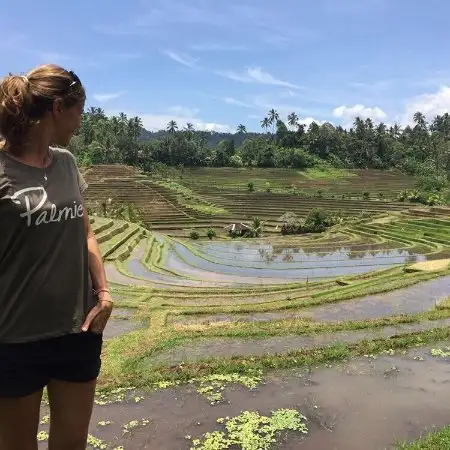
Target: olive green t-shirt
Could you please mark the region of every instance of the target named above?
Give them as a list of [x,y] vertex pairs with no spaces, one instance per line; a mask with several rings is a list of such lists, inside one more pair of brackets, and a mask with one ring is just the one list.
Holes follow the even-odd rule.
[[82,194],[87,185],[78,169],[73,155],[67,150],[52,148],[53,157],[49,168],[36,168],[17,161],[4,151],[0,151],[0,343],[16,343],[32,341],[80,332],[83,321],[94,304],[88,260],[87,239],[84,223]]

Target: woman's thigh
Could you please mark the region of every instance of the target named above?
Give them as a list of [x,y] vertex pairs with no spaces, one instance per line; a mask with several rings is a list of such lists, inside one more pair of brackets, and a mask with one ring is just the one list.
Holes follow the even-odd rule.
[[84,450],[86,446],[87,435],[93,407],[96,384],[96,380],[81,383],[52,380],[47,387],[50,405],[50,429],[49,450],[59,450],[63,449],[78,450]]
[[37,435],[39,423],[40,409],[42,394],[42,390],[32,394],[18,398],[0,398],[0,449],[5,450],[33,450],[37,449]]

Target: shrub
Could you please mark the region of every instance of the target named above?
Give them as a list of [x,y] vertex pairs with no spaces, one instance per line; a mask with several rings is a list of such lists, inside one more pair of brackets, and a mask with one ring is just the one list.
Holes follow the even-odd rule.
[[253,182],[249,182],[247,185],[249,193],[250,192],[254,192],[254,184]]
[[211,228],[207,230],[207,237],[211,240],[217,235],[215,230]]
[[242,158],[237,154],[233,154],[230,159],[230,163],[231,167],[235,167],[238,168],[243,167],[244,164],[243,163]]
[[368,200],[370,197],[370,193],[368,192],[364,192],[363,195],[364,200]]
[[266,192],[270,193],[272,190],[272,188],[270,182],[266,182],[265,184],[265,188]]
[[189,236],[190,236],[190,238],[194,240],[198,240],[200,237],[199,233],[196,231],[192,231]]
[[280,219],[283,223],[281,228],[281,232],[283,235],[290,234],[315,233],[319,233],[324,231],[330,227],[343,222],[343,217],[342,213],[333,214],[321,209],[316,208],[316,209],[311,210],[305,220],[302,220],[297,217],[295,213],[289,212],[283,215]]
[[281,234],[284,235],[299,234],[302,227],[303,223],[294,212],[288,212],[281,216],[279,220],[283,222],[281,229]]

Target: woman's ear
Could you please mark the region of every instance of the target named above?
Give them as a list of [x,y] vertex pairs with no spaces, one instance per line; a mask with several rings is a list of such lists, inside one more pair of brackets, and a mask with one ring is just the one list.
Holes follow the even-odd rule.
[[55,117],[56,118],[60,117],[61,114],[63,110],[63,100],[62,98],[58,98],[54,100],[53,105],[52,112]]

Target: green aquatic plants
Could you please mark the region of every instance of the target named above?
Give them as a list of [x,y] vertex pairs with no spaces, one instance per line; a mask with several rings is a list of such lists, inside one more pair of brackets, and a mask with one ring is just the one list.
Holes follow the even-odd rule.
[[443,347],[445,348],[441,348],[431,349],[431,355],[435,357],[443,358],[447,358],[450,357],[450,347]]
[[104,450],[108,448],[108,445],[102,440],[94,436],[88,434],[87,445],[95,449]]
[[139,420],[133,420],[124,425],[122,431],[124,436],[125,435],[129,434],[135,429],[147,426],[150,422],[150,420],[148,419],[143,419]]
[[242,375],[237,373],[225,374],[213,374],[199,378],[195,378],[189,381],[190,384],[199,384],[197,391],[200,394],[204,395],[211,404],[215,405],[223,400],[223,391],[228,384],[241,384],[246,387],[253,390],[262,382],[262,374],[260,370],[254,374],[250,375]]
[[[197,386],[197,392],[205,397],[212,405],[216,405],[224,400],[223,392],[228,385],[233,384],[240,384],[252,390],[257,388],[257,387],[262,381],[262,373],[259,369],[258,371],[251,371],[246,375],[237,373],[217,374],[206,375],[201,377],[192,378],[186,383]],[[181,381],[161,381],[153,384],[153,389],[167,389],[180,385]]]
[[215,431],[211,433],[205,433],[202,438],[193,440],[191,450],[224,450],[228,449],[253,450],[270,450],[277,441],[279,434],[283,431],[295,431],[303,434],[307,434],[308,430],[306,423],[306,418],[297,411],[290,409],[280,409],[272,412],[271,416],[264,416],[256,411],[245,411],[233,418],[227,417],[218,419],[217,422],[225,427],[225,431]]

